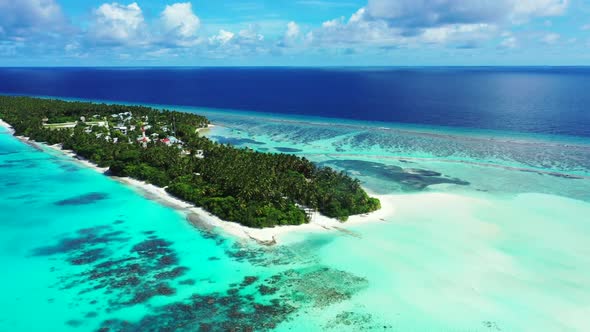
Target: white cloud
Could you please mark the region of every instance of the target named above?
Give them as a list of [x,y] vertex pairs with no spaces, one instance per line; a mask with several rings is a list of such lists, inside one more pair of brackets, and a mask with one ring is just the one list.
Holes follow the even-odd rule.
[[344,21],[344,18],[342,17],[343,18],[330,20],[322,23],[322,27],[327,29],[334,28],[341,26]]
[[314,38],[314,36],[313,31],[310,31],[305,35],[304,40],[307,44],[311,44],[313,42]]
[[55,0],[0,0],[0,40],[6,38],[10,39],[17,38],[25,38],[35,34],[41,34],[62,31],[65,27],[66,21],[60,6]]
[[546,44],[553,44],[557,43],[560,39],[561,37],[559,34],[555,33],[549,33],[542,37],[542,42]]
[[161,48],[163,49],[159,49],[152,51],[148,52],[145,54],[149,57],[152,57],[157,58],[165,56],[168,57],[176,57],[179,55],[175,53],[170,49],[166,48]]
[[258,26],[254,24],[250,24],[247,28],[239,30],[237,33],[222,29],[216,34],[210,37],[209,38],[209,42],[203,50],[212,58],[222,58],[251,55],[256,54],[268,54],[273,44],[265,40],[265,36],[258,32]]
[[505,1],[512,5],[512,15],[514,18],[527,19],[533,17],[540,17],[559,16],[564,14],[569,6],[569,0],[515,0],[511,1]]
[[221,29],[216,35],[209,37],[209,44],[215,46],[224,46],[236,48],[246,49],[259,46],[265,39],[264,35],[260,34],[257,30],[257,26],[253,25],[249,25],[248,28],[240,30],[237,34],[227,30]]
[[200,27],[200,19],[194,14],[191,2],[186,3],[177,3],[167,6],[161,14],[161,19],[166,32],[177,35],[178,37],[185,38],[195,37]]
[[64,46],[65,56],[73,58],[87,58],[89,55],[81,46],[79,42],[75,41],[70,43],[69,43]]
[[411,40],[417,43],[424,43],[443,44],[454,43],[459,47],[474,47],[482,40],[490,39],[496,31],[496,26],[482,23],[479,24],[460,24],[424,29],[421,34],[414,36]]
[[78,51],[80,47],[79,43],[75,42],[71,43],[70,43],[65,46],[64,49],[66,52],[67,53],[73,53]]
[[205,53],[216,57],[231,54],[240,54],[256,52],[265,46],[264,36],[258,32],[257,24],[251,24],[237,31],[221,26],[217,33],[207,36],[200,32],[201,22],[190,2],[174,3],[164,7],[155,21],[147,21],[140,6],[135,2],[130,4],[108,3],[101,5],[94,13],[94,20],[88,31],[89,43],[84,44],[91,47],[96,44],[104,46],[125,46],[129,49],[142,49],[142,54],[150,58],[166,55],[166,56]]
[[513,36],[510,36],[506,38],[502,40],[502,41],[499,45],[500,48],[511,49],[518,47],[518,42],[517,38]]
[[490,39],[497,31],[497,26],[483,23],[459,24],[426,27],[408,34],[404,28],[390,25],[386,20],[365,19],[366,9],[363,8],[355,13],[347,20],[343,18],[327,21],[323,23],[321,28],[313,31],[313,40],[315,45],[322,46],[329,46],[344,47],[348,44],[359,44],[377,47],[398,47],[417,46],[423,44],[453,44],[457,47],[468,48],[477,46],[481,40]]
[[257,26],[253,25],[249,25],[247,29],[243,29],[238,32],[238,37],[236,40],[243,44],[254,43],[260,42],[264,40],[264,36],[258,32]]
[[224,45],[228,43],[234,38],[235,34],[232,32],[221,29],[218,33],[219,34],[210,37],[209,40],[211,44],[217,44]]
[[282,39],[276,44],[280,47],[287,47],[296,46],[296,45],[301,38],[301,34],[302,35],[300,26],[295,22],[291,21],[287,23],[287,28]]
[[132,3],[126,6],[115,2],[109,4],[105,3],[95,10],[94,15],[94,21],[91,30],[91,35],[95,41],[102,43],[113,44],[143,44],[147,43],[147,32],[143,12],[137,3]]
[[408,28],[416,28],[437,26],[449,24],[466,24],[480,22],[494,22],[503,15],[505,10],[504,0],[488,1],[480,0],[369,0],[366,9],[366,19],[387,20],[390,25]]
[[336,19],[323,22],[322,27],[313,31],[313,44],[320,46],[331,46],[329,45],[341,46],[344,44],[358,44],[363,43],[367,44],[382,45],[400,43],[403,38],[400,33],[399,29],[390,27],[383,21],[373,21],[357,20],[352,18],[347,21],[343,18]]
[[390,25],[401,26],[407,28],[418,28],[454,24],[464,24],[483,23],[494,24],[508,21],[521,22],[534,17],[543,17],[556,16],[564,14],[569,4],[569,0],[496,0],[492,1],[486,0],[368,0],[366,15],[368,19],[378,19],[387,20]]
[[292,21],[287,24],[287,30],[285,34],[285,38],[290,39],[288,40],[293,40],[299,37],[300,33],[300,28],[298,24],[296,22]]
[[[568,7],[570,0],[402,0],[368,0],[367,5],[351,15],[348,21],[343,17],[324,22],[320,28],[313,31],[314,44],[324,46],[334,45],[340,47],[350,44],[366,44],[381,47],[395,47],[418,46],[424,44],[447,44],[453,47],[474,47],[499,36],[504,27],[522,23],[536,17],[550,17],[564,14]],[[516,45],[516,39],[510,37],[503,40],[501,47],[511,47]]]
[[352,15],[350,18],[350,22],[352,23],[359,22],[365,17],[366,13],[366,8],[363,7],[353,14]]

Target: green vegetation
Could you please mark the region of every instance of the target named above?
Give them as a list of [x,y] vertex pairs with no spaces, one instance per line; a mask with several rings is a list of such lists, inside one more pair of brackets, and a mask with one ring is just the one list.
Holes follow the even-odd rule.
[[[153,109],[145,107],[99,104],[19,97],[0,96],[0,118],[14,126],[16,135],[26,136],[33,140],[50,144],[62,144],[64,148],[103,167],[108,167],[111,175],[131,177],[165,188],[171,194],[203,208],[224,220],[234,221],[247,226],[260,228],[278,225],[295,225],[309,222],[309,217],[302,207],[316,210],[327,216],[344,220],[349,216],[374,211],[380,208],[379,200],[369,197],[361,187],[359,181],[329,168],[318,167],[306,159],[291,155],[262,153],[220,144],[199,135],[197,129],[206,127],[210,122],[205,118],[194,114]],[[58,123],[77,122],[75,128],[61,127]],[[143,137],[142,127],[146,129]]]

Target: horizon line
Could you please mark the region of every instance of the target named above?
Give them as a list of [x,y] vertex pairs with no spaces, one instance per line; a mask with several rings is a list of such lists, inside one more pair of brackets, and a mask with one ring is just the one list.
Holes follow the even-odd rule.
[[260,69],[269,68],[318,69],[326,68],[331,69],[380,68],[432,68],[518,68],[590,68],[590,65],[375,65],[355,66],[349,65],[335,66],[309,66],[269,65],[265,66],[253,65],[229,65],[225,66],[221,65],[184,66],[180,65],[156,65],[150,66],[106,65],[84,66],[48,66],[44,65],[34,66],[4,66],[0,65],[0,69],[39,69],[62,68],[120,68],[118,69],[131,68],[137,69],[146,68],[187,68],[196,69],[219,68],[230,69],[251,68]]

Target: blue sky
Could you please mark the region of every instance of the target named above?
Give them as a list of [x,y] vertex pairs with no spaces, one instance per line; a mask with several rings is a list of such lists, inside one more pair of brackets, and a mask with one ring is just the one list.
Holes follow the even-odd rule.
[[274,0],[201,0],[188,2],[169,0],[146,0],[114,2],[95,0],[0,0],[0,66],[163,66],[170,65],[193,66],[380,66],[471,65],[590,65],[590,1],[576,0]]

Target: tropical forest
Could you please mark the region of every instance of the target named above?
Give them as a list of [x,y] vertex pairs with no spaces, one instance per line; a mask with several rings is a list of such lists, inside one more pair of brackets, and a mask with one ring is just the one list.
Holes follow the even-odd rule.
[[63,149],[71,150],[78,156],[108,169],[107,175],[133,178],[164,188],[171,195],[191,203],[226,221],[236,222],[249,227],[262,228],[280,225],[297,225],[309,222],[311,213],[315,212],[344,221],[350,216],[374,211],[380,208],[379,200],[368,196],[357,179],[327,167],[320,167],[305,158],[288,154],[264,153],[214,142],[200,132],[210,124],[207,118],[192,113],[162,110],[146,107],[66,101],[26,97],[0,96],[0,118],[14,127],[15,135],[27,137],[31,140],[49,145],[60,144]]

